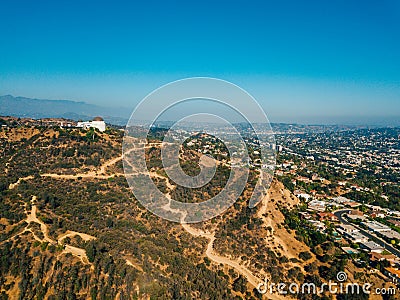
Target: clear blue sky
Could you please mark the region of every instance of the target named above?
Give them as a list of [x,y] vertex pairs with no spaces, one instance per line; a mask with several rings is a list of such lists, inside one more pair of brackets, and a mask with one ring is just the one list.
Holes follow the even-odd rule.
[[400,1],[389,1],[169,1],[31,1],[5,0],[0,2],[0,94],[41,98],[81,100],[108,106],[114,105],[131,107],[152,90],[170,81],[191,76],[213,76],[232,81],[252,93],[262,105],[272,121],[335,122],[356,119],[393,119],[400,116]]

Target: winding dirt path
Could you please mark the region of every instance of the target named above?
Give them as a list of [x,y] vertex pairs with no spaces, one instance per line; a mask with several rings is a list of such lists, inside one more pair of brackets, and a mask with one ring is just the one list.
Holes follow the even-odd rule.
[[[83,264],[90,264],[93,269],[93,265],[88,260],[85,249],[80,248],[63,243],[63,240],[68,237],[79,236],[85,241],[93,240],[97,238],[84,233],[73,231],[68,231],[58,237],[56,241],[50,238],[48,234],[48,228],[46,224],[36,217],[38,210],[35,204],[37,197],[33,196],[31,200],[31,212],[26,211],[27,216],[24,221],[29,224],[23,230],[5,241],[8,241],[23,233],[28,231],[33,235],[34,239],[40,242],[48,242],[54,245],[61,244],[65,245],[62,253],[69,253],[79,258]],[[108,179],[120,175],[125,175],[122,173],[116,173],[109,175],[101,175],[106,173],[106,169],[111,166],[122,160],[123,156],[122,155],[104,163],[97,171],[92,171],[85,173],[81,173],[73,175],[48,173],[41,174],[41,177],[48,177],[58,179],[76,179],[80,177],[87,178]],[[39,224],[44,237],[43,239],[39,238],[29,226],[33,222]],[[31,180],[35,178],[32,176],[27,176],[18,179],[16,182],[9,185],[10,190],[16,187],[24,180]],[[125,259],[127,265],[134,267],[139,270],[142,270],[141,267],[133,263],[129,259]]]
[[[220,255],[216,254],[214,250],[215,232],[211,233],[202,231],[191,226],[186,222],[185,224],[186,212],[176,209],[171,208],[171,197],[170,193],[175,187],[170,181],[167,177],[161,175],[155,172],[148,172],[153,177],[157,177],[166,180],[166,185],[169,190],[170,191],[164,195],[170,200],[167,204],[162,207],[164,210],[181,215],[181,226],[190,234],[195,237],[201,237],[205,238],[209,240],[205,253],[208,258],[218,264],[228,265],[236,270],[240,274],[245,277],[250,284],[254,287],[257,288],[259,284],[263,282],[263,280],[254,275],[251,271],[237,261]],[[272,299],[283,299],[276,295],[267,295]],[[131,165],[133,168],[135,167]]]
[[214,251],[213,244],[215,240],[215,233],[211,233],[196,229],[192,227],[186,223],[182,223],[182,226],[187,232],[196,237],[201,237],[209,239],[209,242],[205,253],[207,257],[218,264],[223,264],[228,265],[235,269],[239,273],[243,275],[248,281],[252,285],[256,288],[261,281],[261,279],[253,275],[251,271],[246,268],[245,266],[241,265],[236,261],[223,256],[217,255]]
[[[204,232],[203,230],[197,229],[191,226],[187,223],[185,223],[186,213],[180,210],[171,208],[171,196],[169,191],[166,196],[169,200],[169,202],[161,208],[171,212],[181,214],[181,226],[190,234],[195,237],[201,237],[205,238],[209,240],[205,253],[208,258],[218,264],[228,265],[236,270],[240,274],[245,277],[250,284],[254,287],[257,288],[259,284],[263,282],[263,280],[254,275],[251,271],[237,261],[224,256],[221,256],[215,253],[214,248],[215,232]],[[170,191],[176,187],[171,184],[169,178],[162,176],[157,173],[155,174],[151,173],[151,175],[162,178],[166,180],[166,184]],[[274,295],[270,295],[271,299],[282,299]]]
[[[163,208],[168,211],[181,214],[181,225],[188,233],[195,237],[202,237],[209,240],[205,254],[208,258],[218,264],[222,264],[227,265],[233,268],[240,274],[245,277],[250,284],[256,288],[263,280],[254,275],[251,271],[237,261],[220,255],[216,254],[214,250],[215,232],[211,233],[196,229],[185,222],[185,212],[171,208],[171,198],[170,193],[165,194],[170,201]],[[108,179],[122,174],[118,174],[104,175],[107,168],[123,159],[123,155],[105,162],[97,171],[93,171],[73,175],[46,173],[40,175],[43,177],[59,178],[64,179],[91,178]],[[27,215],[26,223],[35,222],[40,224],[45,240],[53,244],[61,243],[66,237],[78,235],[85,241],[96,238],[83,233],[68,231],[64,234],[58,237],[57,242],[49,238],[47,226],[35,216],[37,211],[36,205],[32,204],[32,208],[31,213]],[[74,247],[66,244],[63,253],[69,253],[81,259],[84,264],[90,264],[87,258],[85,250],[80,248]],[[176,187],[170,183],[169,179],[155,172],[149,172],[152,176],[165,179],[167,187],[171,191]],[[28,177],[21,178],[15,183],[10,185],[10,189],[14,188],[23,180],[33,179],[33,176],[26,176]],[[278,295],[268,294],[269,299],[284,299]],[[137,268],[139,267],[132,263],[129,259],[125,259],[127,265]],[[33,233],[29,228],[24,229]],[[31,199],[34,203],[36,197]],[[34,235],[36,239],[41,240],[36,236]]]
[[25,222],[29,224],[33,222],[34,223],[36,223],[40,225],[40,229],[43,234],[44,238],[39,240],[42,242],[45,241],[55,245],[55,241],[50,238],[48,234],[48,228],[46,224],[37,218],[37,206],[35,205],[37,198],[36,196],[33,196],[31,200],[31,210],[30,212],[26,211],[27,217],[26,216]]
[[[122,155],[117,157],[109,160],[105,162],[96,170],[90,171],[85,173],[71,174],[65,174],[45,173],[40,175],[40,176],[45,177],[47,177],[59,179],[71,179],[86,178],[107,179],[112,178],[118,176],[123,176],[126,174],[122,173],[116,173],[108,175],[106,173],[106,169],[111,166],[117,163],[118,162],[123,160],[124,156],[128,155],[130,152],[135,150],[137,149],[131,149],[127,151]],[[151,148],[151,146],[148,146],[144,148]],[[28,179],[32,179],[33,177],[31,178],[26,178]]]
[[[69,236],[74,236],[78,235],[84,240],[88,240],[95,239],[95,237],[83,233],[71,231],[64,234],[59,237],[56,241],[50,238],[48,234],[48,227],[44,222],[37,218],[37,207],[35,203],[38,197],[33,196],[31,200],[31,210],[29,213],[27,210],[27,216],[25,220],[28,224],[24,231],[29,231],[33,234],[34,238],[40,242],[47,242],[54,245],[62,244],[62,240]],[[76,247],[66,244],[64,244],[64,248],[63,253],[70,253],[75,256],[79,258],[84,264],[90,264],[84,249]],[[42,239],[38,238],[33,232],[30,228],[26,228],[33,222],[40,225],[40,229],[43,234],[44,238]]]
[[35,178],[32,176],[28,176],[20,178],[19,178],[17,182],[10,184],[9,187],[10,190],[13,189],[18,186],[21,182],[22,181],[24,181],[29,180]]
[[118,157],[105,162],[98,170],[90,171],[86,173],[80,173],[72,175],[70,174],[63,174],[45,173],[40,175],[43,177],[48,177],[62,179],[69,179],[86,178],[90,178],[107,179],[112,178],[118,175],[124,175],[122,174],[117,174],[105,175],[106,171],[107,168],[115,164],[123,159],[122,155]]
[[[68,231],[64,234],[60,235],[57,240],[53,240],[53,239],[49,237],[49,233],[48,226],[42,221],[37,217],[38,210],[36,204],[37,196],[32,196],[31,201],[31,210],[29,211],[26,209],[28,205],[25,205],[25,209],[26,217],[23,221],[27,223],[27,224],[23,231],[16,234],[3,242],[11,241],[16,237],[26,232],[30,232],[34,238],[36,240],[41,243],[46,242],[55,245],[63,244],[62,242],[66,237],[79,235],[85,241],[89,240],[96,239],[96,238],[87,234],[73,231]],[[62,253],[69,253],[77,257],[81,260],[83,264],[90,264],[93,269],[93,266],[89,261],[87,257],[85,249],[75,247],[64,243],[64,248]],[[35,223],[40,225],[40,230],[43,235],[43,238],[38,237],[33,230],[29,227],[31,223]],[[22,180],[26,180],[33,179],[33,176],[26,176],[28,177],[19,178],[17,182],[8,186],[10,190],[15,188]]]

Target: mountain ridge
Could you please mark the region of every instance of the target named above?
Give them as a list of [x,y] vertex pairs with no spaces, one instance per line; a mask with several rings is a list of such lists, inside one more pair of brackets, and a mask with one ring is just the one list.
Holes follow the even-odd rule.
[[121,107],[105,107],[80,101],[66,100],[55,100],[31,98],[8,95],[0,96],[0,115],[10,115],[18,117],[43,118],[67,118],[75,120],[84,119],[89,119],[94,117],[100,115],[104,118],[106,122],[112,123],[118,125],[125,125],[129,116],[127,112],[128,109]]

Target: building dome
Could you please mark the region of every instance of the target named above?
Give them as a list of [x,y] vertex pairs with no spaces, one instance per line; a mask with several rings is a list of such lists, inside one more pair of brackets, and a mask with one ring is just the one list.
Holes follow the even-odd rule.
[[98,116],[94,118],[93,121],[104,121],[104,119]]

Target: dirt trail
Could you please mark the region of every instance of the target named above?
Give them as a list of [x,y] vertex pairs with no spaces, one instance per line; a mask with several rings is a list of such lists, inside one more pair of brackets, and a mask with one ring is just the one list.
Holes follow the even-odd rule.
[[[56,241],[50,238],[48,234],[48,228],[46,224],[37,218],[37,207],[35,203],[38,197],[33,196],[31,202],[31,210],[29,214],[27,211],[27,216],[25,221],[29,224],[33,222],[39,224],[44,237],[45,238],[41,239],[34,235],[35,239],[41,242],[45,241],[50,243],[54,245],[62,244],[62,240],[68,236],[77,235],[81,236],[82,239],[86,240],[91,239],[95,239],[95,237],[82,233],[76,232],[72,232],[65,234],[60,237]],[[90,264],[87,257],[85,250],[80,248],[65,244],[64,247],[63,253],[70,253],[75,256],[81,259],[84,264]],[[24,231],[28,230],[33,233],[30,229],[26,228]]]
[[10,190],[13,189],[18,186],[21,182],[22,181],[29,180],[35,178],[32,176],[27,176],[25,177],[19,178],[17,182],[10,184],[9,187]]
[[[137,149],[131,149],[127,151],[126,150],[125,154],[109,160],[105,162],[96,170],[91,171],[84,173],[80,173],[72,175],[70,174],[65,174],[45,173],[40,175],[43,177],[47,177],[59,179],[71,179],[86,178],[107,179],[112,178],[116,176],[121,176],[125,174],[123,173],[116,173],[108,175],[106,174],[107,168],[113,165],[122,160],[123,160],[124,156],[128,155],[130,152],[135,150]],[[148,146],[144,148],[150,148],[150,146]]]
[[[240,274],[245,277],[250,284],[256,289],[264,280],[256,276],[248,269],[237,261],[221,255],[215,254],[213,246],[215,239],[215,233],[205,232],[201,230],[192,227],[186,223],[181,223],[182,226],[187,232],[196,237],[201,237],[209,239],[209,242],[205,253],[208,258],[218,264],[228,265],[234,269]],[[281,300],[286,298],[281,295],[276,294],[268,294],[268,299],[275,300]]]
[[[250,284],[256,288],[263,281],[256,276],[248,269],[237,261],[226,257],[215,254],[214,248],[215,232],[211,233],[196,229],[188,224],[184,222],[186,216],[184,212],[170,207],[171,204],[171,197],[169,192],[166,196],[170,201],[163,208],[171,212],[181,214],[181,225],[188,233],[195,237],[202,237],[209,240],[205,254],[208,258],[218,264],[228,265],[236,270],[240,274],[245,277]],[[79,177],[86,178],[91,178],[108,179],[120,174],[103,175],[108,167],[123,159],[123,156],[119,156],[104,163],[98,170],[74,175],[64,175],[48,173],[40,175],[46,177],[68,179],[75,179]],[[36,217],[37,210],[36,205],[32,204],[32,208],[31,212],[26,219],[28,223],[35,222],[39,224],[46,240],[53,244],[61,243],[66,237],[70,236],[79,235],[84,240],[96,239],[89,235],[77,232],[70,231],[58,237],[57,242],[49,238],[47,226]],[[80,248],[74,247],[69,245],[65,245],[64,253],[69,253],[81,259],[84,264],[89,264],[85,250]],[[149,172],[151,176],[158,177],[166,180],[167,186],[171,192],[176,187],[170,183],[169,179],[155,172]],[[15,183],[10,185],[10,190],[16,186],[23,180],[33,179],[33,175],[20,179]],[[269,299],[283,299],[280,295],[268,294]],[[129,259],[125,259],[127,265],[137,268],[140,268],[132,263]],[[36,198],[32,198],[33,202]],[[263,208],[264,212],[267,208]],[[30,229],[25,229],[32,232]],[[34,235],[37,240],[38,238]],[[133,151],[134,149],[129,150]]]
[[142,266],[141,268],[139,265],[135,264],[130,260],[128,259],[124,259],[126,260],[126,264],[133,267],[142,272],[143,272]]
[[108,179],[116,176],[118,174],[105,175],[106,171],[107,168],[115,164],[123,159],[123,155],[120,156],[105,162],[98,170],[90,171],[86,173],[81,173],[73,175],[66,174],[62,174],[46,173],[40,175],[43,177],[47,177],[65,179],[89,178]]
[[215,237],[215,233],[211,233],[196,229],[192,227],[186,223],[181,223],[182,226],[187,232],[196,237],[201,237],[209,239],[209,242],[207,246],[206,253],[207,257],[218,264],[225,264],[230,266],[237,270],[241,274],[249,281],[249,283],[255,287],[263,280],[253,275],[251,271],[250,271],[245,267],[239,264],[237,261],[229,259],[229,258],[215,254],[213,247],[214,242],[216,238]]
[[[37,217],[38,210],[36,204],[37,197],[32,195],[31,204],[31,210],[29,211],[25,208],[26,217],[23,221],[27,223],[27,224],[23,231],[16,234],[2,243],[12,240],[18,236],[26,232],[30,232],[35,240],[41,243],[46,242],[53,245],[58,245],[63,244],[62,241],[68,236],[72,236],[79,235],[84,240],[96,239],[94,237],[83,233],[72,231],[68,231],[64,234],[60,236],[57,240],[53,240],[53,239],[49,237],[49,231],[47,225]],[[85,250],[80,248],[65,244],[62,253],[69,253],[77,257],[85,264],[91,264],[88,260]],[[35,233],[30,227],[31,223],[35,223],[40,225],[40,230],[43,235],[43,238],[38,237]],[[21,179],[17,181],[20,182]],[[27,207],[27,205],[24,206]]]
[[72,175],[68,174],[55,174],[49,173],[41,174],[42,177],[46,177],[62,179],[69,179],[88,178],[107,179],[115,177],[118,174],[106,175],[101,175],[97,174],[94,172],[90,172],[88,173],[84,173]]
[[37,218],[37,206],[35,205],[37,198],[36,196],[33,196],[31,200],[31,210],[29,214],[27,210],[26,212],[27,216],[25,220],[28,224],[28,225],[33,222],[38,224],[40,225],[40,229],[43,234],[44,238],[43,240],[52,244],[56,243],[48,236],[48,228],[46,224]]
[[[160,178],[166,180],[166,185],[169,191],[165,196],[169,199],[168,203],[162,207],[164,210],[181,215],[181,224],[184,229],[190,234],[195,237],[201,237],[205,238],[209,240],[205,254],[208,258],[218,264],[228,265],[236,270],[240,274],[245,277],[250,284],[257,289],[258,286],[263,280],[257,277],[249,270],[238,262],[227,257],[222,256],[215,254],[214,247],[215,236],[215,232],[212,233],[203,231],[195,228],[186,223],[185,224],[186,213],[178,209],[171,208],[171,197],[170,192],[176,187],[170,183],[170,179],[166,177],[161,175],[155,172],[149,172],[149,176]],[[270,299],[283,299],[275,295],[269,295]],[[131,165],[133,168],[135,166]]]
[[[164,209],[171,212],[181,214],[181,224],[184,229],[190,234],[195,237],[201,237],[205,238],[209,240],[205,253],[208,258],[218,264],[228,265],[236,270],[240,274],[245,277],[250,284],[254,287],[257,288],[259,284],[263,282],[263,280],[254,275],[251,271],[237,261],[224,256],[221,256],[215,253],[214,248],[215,232],[204,232],[203,230],[197,229],[191,226],[187,223],[185,223],[186,213],[177,209],[173,209],[170,207],[171,203],[171,197],[169,191],[165,196],[170,200],[167,204],[163,206]],[[166,180],[166,184],[170,191],[174,188],[169,179],[158,174],[151,173],[151,175],[162,178]],[[270,299],[283,299],[276,295],[269,295]]]
[[[63,244],[62,242],[65,238],[78,235],[85,241],[96,239],[96,238],[87,234],[69,230],[65,233],[60,235],[56,241],[50,238],[48,234],[48,228],[46,224],[37,218],[37,207],[35,204],[37,197],[33,195],[31,202],[31,212],[26,212],[27,216],[25,220],[28,224],[21,233],[15,235],[9,239],[7,241],[12,239],[22,233],[27,231],[31,233],[35,239],[40,242],[46,241],[54,245]],[[93,171],[72,175],[48,173],[41,174],[42,177],[48,177],[62,179],[76,179],[79,177],[88,178],[108,179],[120,175],[125,175],[123,174],[116,173],[109,175],[100,175],[106,173],[106,169],[111,166],[122,160],[123,156],[122,155],[105,162],[97,171]],[[91,264],[88,260],[85,250],[80,248],[65,244],[64,247],[63,253],[69,253],[81,259],[82,263],[87,264]],[[39,224],[44,237],[43,239],[39,238],[28,226],[32,222]],[[9,185],[9,189],[13,189],[21,183],[21,181],[34,179],[34,176],[27,176],[18,179],[18,181]],[[141,268],[133,264],[130,260],[126,259],[126,264],[134,267],[140,270]]]
[[81,259],[82,263],[85,264],[91,264],[92,266],[92,268],[94,268],[92,264],[89,261],[87,257],[86,252],[84,249],[75,247],[70,245],[65,245],[65,247],[63,251],[63,253],[70,253],[75,256]]

